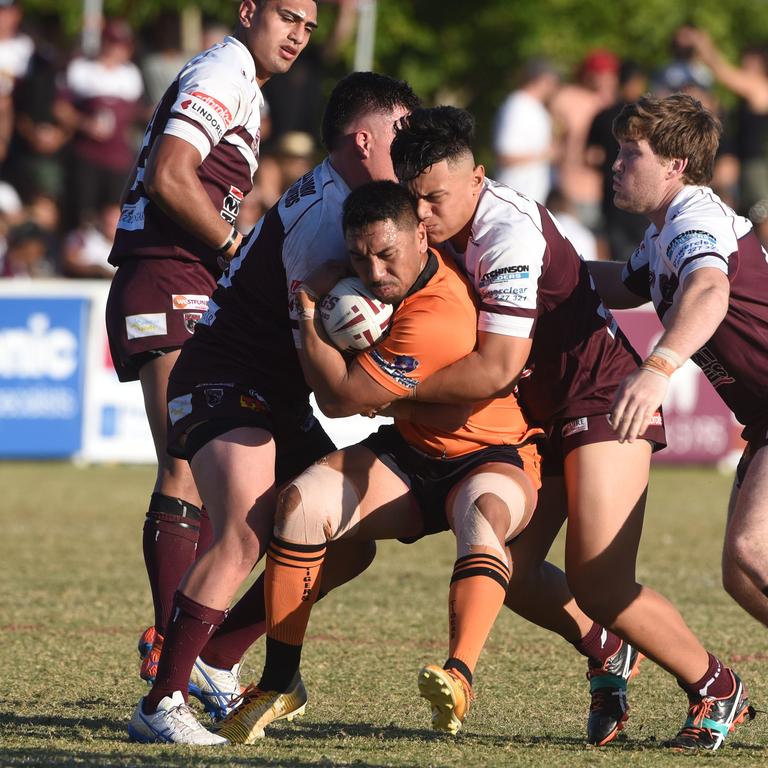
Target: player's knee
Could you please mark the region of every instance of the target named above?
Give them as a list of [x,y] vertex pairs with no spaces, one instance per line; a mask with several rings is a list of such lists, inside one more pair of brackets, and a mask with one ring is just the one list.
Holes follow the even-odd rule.
[[317,546],[342,537],[348,530],[359,522],[361,502],[354,486],[344,474],[323,464],[314,464],[297,478],[280,494],[275,521],[274,533],[278,537],[290,542]]
[[[449,503],[448,516],[457,539],[458,556],[462,557],[480,548],[492,552],[505,562],[507,561],[505,543],[515,531],[520,520],[520,515],[513,514],[510,508],[510,498],[513,504],[524,497],[516,481],[503,475],[489,472],[472,475],[464,482]],[[520,514],[524,504],[520,504]]]

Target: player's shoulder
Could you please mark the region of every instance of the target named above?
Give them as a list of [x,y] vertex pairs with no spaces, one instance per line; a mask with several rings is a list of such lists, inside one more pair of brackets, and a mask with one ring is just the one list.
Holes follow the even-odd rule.
[[669,208],[665,222],[658,236],[658,245],[667,256],[671,257],[682,248],[687,251],[694,249],[699,252],[710,250],[715,252],[732,249],[737,238],[748,232],[751,226],[748,220],[738,215],[718,196],[709,187],[685,187],[675,198]]
[[342,208],[349,191],[346,185],[326,160],[298,179],[288,188],[278,202],[278,209],[286,237],[286,244],[299,243],[304,249],[309,241],[314,251],[330,250],[338,258],[339,243],[343,239],[341,227]]
[[182,80],[187,79],[218,81],[223,89],[227,89],[233,86],[238,87],[244,91],[257,91],[254,63],[244,46],[232,37],[226,37],[223,41],[212,46],[191,59],[185,64],[180,73]]
[[472,246],[481,253],[500,251],[505,252],[522,248],[528,248],[536,244],[543,244],[544,240],[540,210],[536,202],[507,186],[487,178],[481,193],[470,236]]

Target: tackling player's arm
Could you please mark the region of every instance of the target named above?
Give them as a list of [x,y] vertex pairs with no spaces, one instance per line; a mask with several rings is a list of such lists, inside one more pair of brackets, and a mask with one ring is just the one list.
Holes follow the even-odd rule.
[[199,151],[194,145],[176,136],[165,134],[158,138],[148,158],[143,183],[149,197],[170,217],[190,233],[211,247],[217,250],[229,242],[229,247],[222,251],[222,255],[228,257],[234,254],[242,241],[242,235],[223,219],[213,205],[196,172],[202,161]]
[[681,291],[663,319],[665,330],[654,350],[639,369],[628,376],[618,389],[612,410],[611,421],[619,440],[632,442],[644,429],[647,421],[660,406],[666,394],[671,374],[712,337],[727,313],[730,293],[728,277],[722,270],[711,267],[703,267],[687,275]]
[[478,344],[475,350],[457,362],[438,371],[419,384],[412,394],[417,400],[440,403],[470,403],[505,396],[512,392],[529,356],[532,343],[531,339],[480,331],[478,335]]
[[649,299],[632,292],[623,281],[624,264],[620,262],[596,261],[588,261],[587,265],[592,281],[605,306],[611,309],[624,309],[636,307],[646,303]]

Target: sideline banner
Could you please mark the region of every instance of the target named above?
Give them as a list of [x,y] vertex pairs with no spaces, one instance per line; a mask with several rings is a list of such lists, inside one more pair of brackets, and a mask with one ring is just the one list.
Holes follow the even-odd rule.
[[79,452],[82,445],[82,421],[84,396],[85,360],[89,301],[84,297],[20,297],[3,297],[0,301],[0,456],[22,458],[38,457],[55,458],[67,457]]
[[[119,384],[108,352],[104,316],[109,285],[107,281],[61,280],[0,280],[0,459],[67,458],[89,462],[123,462],[154,463],[155,454],[138,382]],[[715,463],[736,458],[743,445],[738,435],[741,429],[698,368],[689,362],[673,377],[664,408],[669,447],[655,456],[656,463]],[[616,312],[617,320],[642,357],[651,350],[662,330],[650,305],[635,310]],[[316,408],[316,414],[339,447],[359,441],[387,420],[361,418],[325,419]]]

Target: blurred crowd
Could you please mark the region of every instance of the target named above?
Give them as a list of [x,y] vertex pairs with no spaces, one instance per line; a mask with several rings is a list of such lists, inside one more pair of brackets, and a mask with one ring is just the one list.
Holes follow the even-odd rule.
[[[550,207],[584,258],[626,261],[641,239],[648,222],[642,217],[622,211],[613,206],[612,167],[617,148],[610,128],[623,105],[651,92],[659,97],[675,92],[687,92],[720,117],[724,129],[711,187],[736,210],[752,220],[764,245],[768,240],[768,48],[756,47],[743,50],[739,64],[730,63],[704,30],[684,25],[672,36],[669,61],[650,72],[608,50],[589,51],[571,78],[565,78],[552,62],[540,59],[527,62],[514,88],[499,108],[493,131],[493,146],[496,161],[495,178]],[[730,91],[734,105],[727,110],[718,96]]]
[[[25,18],[19,0],[0,0],[0,276],[8,278],[49,277],[110,278],[114,269],[106,262],[119,213],[119,201],[152,109],[190,55],[181,52],[178,15],[155,21],[146,34],[137,35],[125,21],[115,17],[105,22],[98,53],[89,57],[62,44],[57,17]],[[669,61],[651,73],[607,50],[592,50],[570,77],[543,58],[527,62],[506,99],[500,104],[493,128],[494,177],[550,207],[584,258],[626,260],[643,235],[645,221],[612,206],[611,167],[616,151],[610,124],[623,105],[646,93],[690,92],[721,117],[725,128],[713,182],[716,192],[754,222],[763,242],[768,241],[768,60],[764,48],[745,49],[738,64],[728,62],[703,30],[683,26],[673,36]],[[254,190],[242,204],[237,228],[246,233],[292,181],[310,169],[319,157],[316,134],[322,108],[323,70],[354,30],[354,2],[341,2],[334,30],[323,46],[311,46],[276,88],[265,87],[266,106],[262,119],[262,156]],[[204,28],[200,48],[207,48],[230,32],[213,24]],[[731,91],[735,106],[726,111],[717,96]]]

